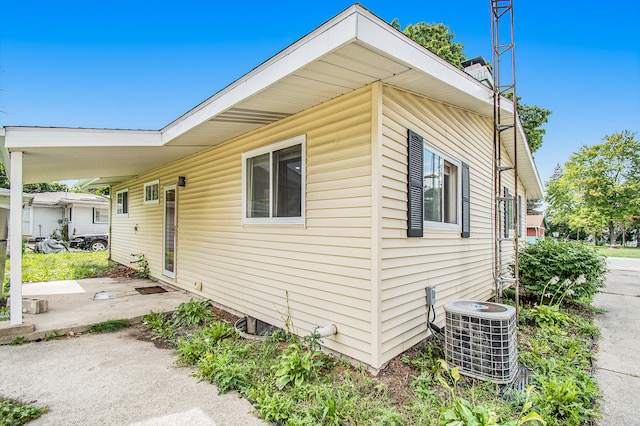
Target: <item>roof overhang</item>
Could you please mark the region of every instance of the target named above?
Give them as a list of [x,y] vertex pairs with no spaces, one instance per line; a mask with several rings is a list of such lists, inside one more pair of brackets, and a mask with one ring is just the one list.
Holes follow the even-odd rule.
[[[350,7],[162,129],[157,131],[22,127],[6,127],[0,138],[2,162],[8,167],[8,151],[23,151],[23,179],[24,183],[73,179],[90,179],[94,186],[109,185],[203,150],[378,81],[489,117],[493,115],[492,90],[393,28],[358,4]],[[542,197],[542,186],[521,128],[517,128],[519,171],[530,198]],[[505,100],[503,118],[511,113],[509,102]],[[507,144],[510,157],[515,150]]]

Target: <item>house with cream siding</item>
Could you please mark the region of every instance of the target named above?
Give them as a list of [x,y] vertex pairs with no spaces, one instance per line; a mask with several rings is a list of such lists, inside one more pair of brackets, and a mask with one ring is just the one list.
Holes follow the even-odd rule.
[[[323,339],[326,348],[376,369],[428,336],[425,286],[436,287],[436,322],[443,323],[443,305],[458,298],[486,300],[494,296],[494,158],[492,89],[422,47],[356,3],[159,131],[18,127],[5,127],[1,137],[3,162],[11,171],[12,185],[44,180],[85,179],[85,185],[111,186],[111,259],[129,265],[132,253],[145,254],[152,277],[205,298],[230,311],[282,327],[289,318],[300,336],[319,326],[335,326],[337,332]],[[518,156],[518,193],[522,199],[541,197],[542,186],[521,126],[502,132],[507,141],[517,137],[518,144],[501,143],[504,164]],[[104,163],[85,169],[75,157],[99,155]],[[513,174],[503,190],[515,193]],[[505,99],[503,115],[512,115],[511,104]],[[516,233],[520,224],[511,223],[505,232]],[[73,158],[76,169],[58,166]],[[513,257],[513,246],[502,255]]]

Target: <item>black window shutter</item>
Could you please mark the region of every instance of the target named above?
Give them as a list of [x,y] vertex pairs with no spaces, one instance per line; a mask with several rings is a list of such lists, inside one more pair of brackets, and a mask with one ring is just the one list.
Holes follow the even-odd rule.
[[423,237],[423,178],[424,174],[423,167],[423,137],[410,130],[408,132],[408,222],[407,237]]
[[509,217],[509,192],[508,188],[504,187],[503,190],[504,204],[503,202],[504,208],[503,216],[504,226],[504,231],[503,229],[504,234],[504,238],[509,238],[509,230],[510,226]]
[[470,176],[469,165],[463,162],[461,165],[462,191],[462,227],[461,238],[470,238]]

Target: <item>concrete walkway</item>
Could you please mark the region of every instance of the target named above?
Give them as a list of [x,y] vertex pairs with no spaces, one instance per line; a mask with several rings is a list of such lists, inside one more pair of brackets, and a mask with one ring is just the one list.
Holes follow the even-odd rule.
[[607,277],[607,287],[594,298],[594,306],[605,309],[607,313],[596,315],[596,324],[602,331],[596,363],[596,376],[602,395],[601,413],[604,417],[600,422],[601,426],[618,425],[639,425],[638,410],[640,403],[640,259],[608,258],[610,271]]
[[[84,332],[94,325],[110,319],[124,319],[136,321],[151,311],[158,312],[172,312],[181,302],[188,302],[193,295],[181,290],[146,279],[91,278],[91,279],[57,281],[38,283],[27,283],[23,285],[23,298],[44,299],[48,302],[48,309],[45,313],[23,315],[23,325],[18,327],[10,325],[8,321],[0,322],[0,344],[10,343],[17,337],[28,341],[44,339],[48,336],[71,333],[75,334]],[[151,294],[141,294],[136,288],[154,287],[159,285],[166,292]]]
[[265,424],[252,414],[252,405],[235,392],[219,396],[215,385],[192,377],[194,370],[176,365],[177,357],[176,351],[156,348],[152,342],[138,340],[134,329],[126,329],[118,332],[31,343],[17,346],[0,346],[0,395],[50,407],[48,412],[28,425],[125,425],[148,426],[174,425],[215,426],[255,426]]
[[[141,332],[135,328],[112,333],[95,335],[84,332],[92,325],[111,319],[127,319],[135,321],[149,312],[172,312],[180,303],[189,301],[194,295],[145,279],[128,280],[101,278],[29,284],[23,286],[23,296],[48,300],[49,309],[46,313],[24,315],[25,326],[15,327],[6,322],[0,323],[0,342],[11,343],[17,336],[29,340],[45,340],[16,346],[0,345],[0,395],[49,407],[50,411],[29,425],[134,425],[138,426],[189,425],[215,426],[220,425],[264,425],[252,412],[254,407],[236,393],[219,396],[215,385],[192,378],[194,371],[176,364],[178,357],[175,351],[156,348],[152,342],[141,340]],[[154,287],[159,285],[167,292],[142,295],[136,288]],[[60,339],[46,340],[52,336],[67,335]]]

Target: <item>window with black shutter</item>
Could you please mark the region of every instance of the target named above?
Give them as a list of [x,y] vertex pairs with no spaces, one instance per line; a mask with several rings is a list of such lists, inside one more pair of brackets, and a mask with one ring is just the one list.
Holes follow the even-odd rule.
[[462,228],[461,237],[466,238],[470,238],[470,174],[469,165],[463,162],[461,165],[461,175],[462,183],[461,181],[462,195]]
[[465,238],[470,237],[470,184],[469,165],[451,158],[425,143],[424,138],[413,131],[408,130],[408,226],[407,233],[408,237],[423,237],[425,227],[461,231],[461,236]]
[[423,138],[409,129],[408,134],[408,229],[407,233],[408,237],[423,237],[423,181],[424,177],[423,164],[423,147],[424,145]]

